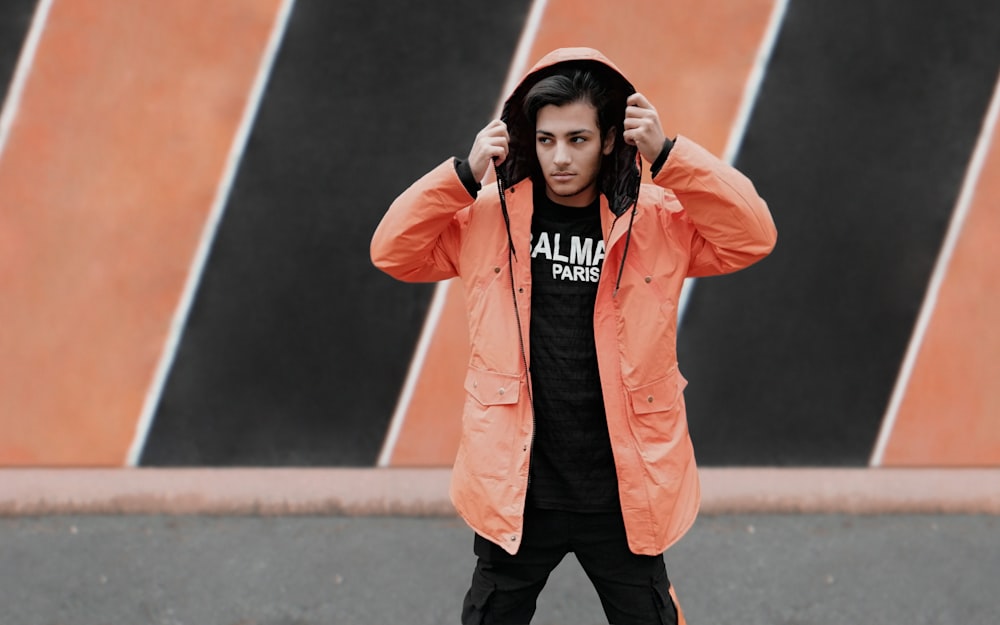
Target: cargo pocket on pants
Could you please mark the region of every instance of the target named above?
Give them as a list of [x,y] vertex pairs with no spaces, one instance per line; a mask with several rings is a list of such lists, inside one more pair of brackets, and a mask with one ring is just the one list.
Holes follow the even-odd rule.
[[485,618],[488,613],[489,603],[496,591],[496,585],[478,574],[474,574],[471,586],[464,599],[461,620],[462,625],[485,625]]
[[659,613],[660,621],[661,625],[678,625],[678,613],[677,608],[670,593],[670,583],[664,571],[664,572],[655,576],[652,581],[652,590],[654,594],[654,601]]

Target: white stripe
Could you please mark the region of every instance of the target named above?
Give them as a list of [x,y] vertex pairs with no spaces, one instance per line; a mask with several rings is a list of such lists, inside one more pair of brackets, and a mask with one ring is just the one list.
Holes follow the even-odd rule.
[[534,0],[509,69],[501,94],[501,98],[496,108],[494,117],[498,117],[501,113],[503,104],[508,94],[512,92],[528,69],[529,57],[541,23],[541,19],[547,5],[547,0]]
[[274,23],[253,84],[246,103],[241,121],[233,140],[222,175],[177,308],[172,319],[165,345],[145,399],[133,439],[126,458],[126,466],[136,466],[140,460],[168,374],[173,365],[186,322],[228,199],[243,154],[293,6],[295,0],[283,0]]
[[0,117],[0,159],[1,159],[8,141],[13,121],[19,111],[25,85],[32,68],[41,36],[46,24],[53,0],[40,0],[32,20],[32,23],[21,51],[17,67],[6,98]]
[[[723,156],[725,162],[732,164],[742,143],[753,108],[757,100],[770,59],[787,10],[788,0],[777,0],[772,8],[769,22],[756,55],[755,61],[745,85],[739,110],[730,132]],[[680,325],[689,302],[691,292],[696,281],[694,278],[687,278],[683,285],[678,304],[678,325]]]
[[[449,287],[450,280],[437,284],[418,344],[410,364],[405,382],[393,414],[387,434],[377,461],[377,466],[382,467],[390,466],[400,433],[411,403],[414,390],[419,380],[430,344],[436,332]],[[534,0],[524,28],[522,32],[501,93],[501,97],[493,116],[498,117],[502,111],[503,102],[516,85],[526,70],[532,46],[535,40],[547,0]]]
[[744,135],[759,94],[768,65],[787,10],[788,0],[777,0],[773,6],[769,21],[757,53],[754,64],[746,82],[740,108],[733,126],[722,158],[728,163],[733,162],[743,141]]
[[430,347],[444,307],[452,279],[436,284],[422,332],[414,353],[402,391],[398,399],[383,446],[377,461],[377,467],[386,467],[390,465],[401,430]]
[[998,74],[990,106],[983,123],[972,158],[965,175],[961,192],[952,215],[947,233],[936,263],[902,366],[869,463],[873,467],[882,466],[884,455],[898,416],[899,410],[908,389],[910,380],[930,322],[936,310],[938,296],[970,209],[995,130],[1000,109],[1000,74]]

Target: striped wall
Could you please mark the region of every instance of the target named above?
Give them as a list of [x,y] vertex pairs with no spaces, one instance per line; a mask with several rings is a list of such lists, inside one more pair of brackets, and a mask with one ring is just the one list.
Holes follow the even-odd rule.
[[0,302],[0,429],[0,459],[7,464],[124,464],[170,336],[179,302],[221,186],[236,136],[281,5],[278,0],[240,0],[206,3],[195,0],[117,2],[110,0],[39,0],[4,104],[0,159]]
[[772,256],[746,272],[689,283],[678,344],[695,447],[706,465],[1000,466],[1000,256],[1000,142],[996,123],[1000,104],[1000,5],[983,0],[927,1],[683,0],[625,3],[519,0],[486,12],[453,0],[405,11],[388,1],[328,3],[321,0],[135,0],[10,0],[0,12],[0,466],[441,466],[450,464],[457,442],[467,342],[460,284],[410,285],[394,282],[369,265],[367,240],[389,202],[410,182],[448,156],[465,154],[476,131],[495,115],[508,88],[538,57],[556,46],[585,45],[602,49],[658,107],[667,129],[690,136],[749,174],[775,214],[780,243]]

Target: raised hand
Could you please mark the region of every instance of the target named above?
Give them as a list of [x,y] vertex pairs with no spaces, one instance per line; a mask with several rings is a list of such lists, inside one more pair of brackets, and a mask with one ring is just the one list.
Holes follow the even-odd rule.
[[636,146],[645,160],[651,163],[655,161],[663,147],[665,136],[658,113],[651,103],[640,93],[633,93],[627,100],[627,105],[624,122],[623,138],[626,143]]
[[505,123],[497,119],[492,121],[478,133],[469,154],[468,161],[474,176],[477,181],[484,177],[492,160],[496,159],[497,164],[503,163],[508,153],[510,139]]

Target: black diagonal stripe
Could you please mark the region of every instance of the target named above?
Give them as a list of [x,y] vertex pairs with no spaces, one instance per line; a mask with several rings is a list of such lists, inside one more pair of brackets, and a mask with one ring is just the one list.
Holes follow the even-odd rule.
[[698,282],[680,336],[681,367],[691,380],[687,395],[692,431],[700,460],[707,464],[858,465],[868,461],[1000,67],[1000,4],[991,0],[930,1],[892,0],[851,0],[844,2],[791,2],[737,164],[753,179],[772,208],[779,231],[778,247],[770,259],[740,274]]
[[457,1],[426,3],[413,8],[391,1],[297,1],[169,378],[141,462],[150,465],[372,465],[377,456],[422,325],[432,288],[397,283],[371,267],[368,250],[371,234],[391,200],[411,182],[450,155],[466,154],[476,133],[493,112],[529,6],[526,0],[481,8]]
[[36,0],[5,0],[0,6],[0,104],[5,102],[21,51],[31,24],[32,18],[37,4]]

